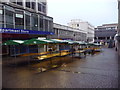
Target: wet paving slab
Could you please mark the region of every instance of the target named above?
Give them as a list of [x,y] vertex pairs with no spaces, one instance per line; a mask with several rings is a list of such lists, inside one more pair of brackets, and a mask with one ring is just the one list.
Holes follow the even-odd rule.
[[[15,67],[3,66],[3,88],[117,88],[118,86],[118,66],[117,53],[112,49],[104,48],[101,53],[98,53],[94,55],[89,55],[85,57],[87,58],[72,58],[69,56],[57,58],[54,58],[55,60],[60,59],[60,64],[62,60],[62,63],[58,67],[56,63],[55,64],[53,59],[53,63],[52,67],[54,68],[48,70],[48,67],[45,67],[45,66],[50,64],[49,60],[48,63],[35,63],[30,65]],[[41,67],[42,69],[43,72],[41,72]]]

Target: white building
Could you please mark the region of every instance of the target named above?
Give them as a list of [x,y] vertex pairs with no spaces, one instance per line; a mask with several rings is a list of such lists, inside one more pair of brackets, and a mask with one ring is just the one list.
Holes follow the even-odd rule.
[[85,32],[79,29],[75,28],[74,28],[67,26],[55,23],[53,25],[53,30],[55,34],[50,36],[50,37],[47,38],[53,38],[66,39],[74,40],[81,41],[86,41],[86,33],[83,33]]
[[75,28],[77,28],[81,30],[82,31],[87,34],[87,41],[92,42],[90,41],[94,41],[94,26],[92,26],[89,22],[80,20],[81,19],[72,19],[68,24],[68,26]]

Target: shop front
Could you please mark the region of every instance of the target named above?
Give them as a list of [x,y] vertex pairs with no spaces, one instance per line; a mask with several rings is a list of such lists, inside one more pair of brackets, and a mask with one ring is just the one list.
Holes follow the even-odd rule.
[[[29,30],[19,29],[15,29],[1,28],[0,30],[0,34],[2,34],[2,42],[4,42],[8,40],[28,40],[34,38],[42,37],[47,38],[48,35],[52,35],[55,33],[44,31],[37,31]],[[45,49],[44,50],[45,46],[44,45],[38,46],[40,45],[24,45],[20,44],[22,45],[2,45],[2,53],[0,54],[5,55],[11,55],[9,56],[19,55],[27,53],[36,53],[44,51]]]

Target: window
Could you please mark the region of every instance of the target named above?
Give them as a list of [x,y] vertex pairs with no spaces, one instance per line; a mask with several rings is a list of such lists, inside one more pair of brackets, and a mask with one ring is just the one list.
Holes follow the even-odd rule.
[[26,7],[30,8],[30,4],[29,0],[26,2]]
[[5,10],[5,13],[6,23],[13,24],[13,14],[15,13],[11,12],[13,11]]
[[0,22],[1,22],[5,21],[3,19],[3,10],[0,9]]
[[43,5],[46,5],[46,2],[42,2]]
[[17,4],[22,6],[23,4],[23,3],[18,1]]
[[32,20],[31,24],[32,28],[32,30],[38,30],[38,16],[36,15],[32,15],[31,20]]
[[5,18],[6,22],[5,20],[6,24],[6,28],[14,28],[14,12],[7,10],[5,10],[5,16],[6,20]]
[[43,12],[46,13],[46,8],[47,7],[43,6]]
[[32,2],[32,9],[35,9],[35,2]]
[[45,19],[45,31],[49,31],[48,28],[48,20]]
[[25,15],[26,28],[26,29],[30,30],[30,16],[29,15]]
[[49,31],[52,32],[53,32],[53,22],[51,21],[49,21]]
[[16,13],[15,16],[15,27],[19,29],[24,29],[24,19],[23,14]]
[[3,13],[3,10],[0,9],[0,15],[4,14]]
[[9,0],[11,1],[9,2],[16,3],[16,0]]
[[43,24],[44,26],[43,22],[43,18],[42,17],[39,19],[40,25],[40,30],[43,31]]
[[41,11],[41,5],[42,4],[38,3],[38,11]]
[[23,0],[17,0],[16,4],[17,2],[17,4],[22,6],[23,4]]

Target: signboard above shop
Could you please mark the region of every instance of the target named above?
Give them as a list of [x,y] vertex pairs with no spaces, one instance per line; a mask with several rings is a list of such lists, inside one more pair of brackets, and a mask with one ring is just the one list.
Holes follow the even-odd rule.
[[37,35],[35,34],[40,35],[53,35],[54,33],[53,32],[41,31],[28,30],[20,29],[16,29],[4,28],[0,28],[0,33],[7,33],[20,34],[33,34]]

